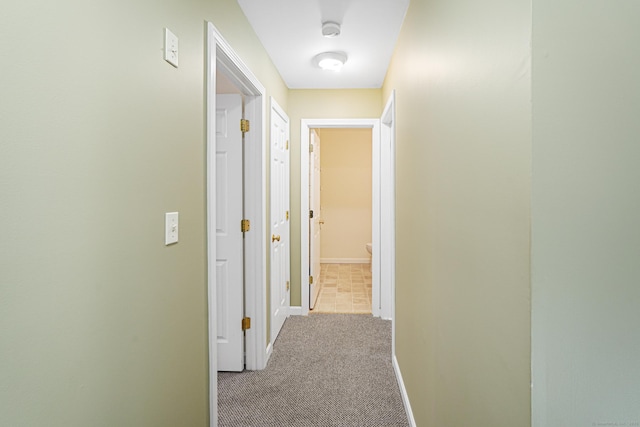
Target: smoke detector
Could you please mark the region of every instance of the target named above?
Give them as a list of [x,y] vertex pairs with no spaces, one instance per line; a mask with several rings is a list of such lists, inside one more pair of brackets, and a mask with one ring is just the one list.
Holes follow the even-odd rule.
[[322,23],[322,33],[324,37],[331,38],[339,36],[341,32],[341,28],[340,24],[335,22],[329,21]]

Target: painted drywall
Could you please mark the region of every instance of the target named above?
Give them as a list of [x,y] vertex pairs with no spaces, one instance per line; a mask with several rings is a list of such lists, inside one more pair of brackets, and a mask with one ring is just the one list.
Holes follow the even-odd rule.
[[299,212],[300,196],[300,119],[329,118],[378,118],[382,112],[381,89],[355,89],[347,90],[337,89],[335,90],[290,90],[288,100],[288,110],[291,126],[291,205],[292,209],[291,224],[291,306],[300,306],[301,302],[300,273],[300,216]]
[[638,119],[640,94],[639,3],[634,1],[607,3],[569,0],[535,1],[533,20],[533,149],[532,250],[533,426],[538,427],[590,426],[640,426],[640,341],[638,331],[640,308],[640,193],[637,186],[640,181],[640,123]]
[[321,260],[369,260],[370,256],[364,245],[371,242],[372,234],[372,129],[317,129],[320,139],[321,175],[321,216],[324,223],[321,227],[321,247],[320,254]]
[[521,427],[530,425],[530,275],[531,73],[530,66],[531,2],[520,0],[494,0],[480,3],[469,0],[437,0],[411,2],[383,89],[383,100],[396,89],[397,122],[396,207],[396,353],[417,424],[422,427],[462,426]]
[[[287,90],[234,0],[100,1],[65,1],[53,3],[8,2],[0,15],[1,43],[3,49],[0,106],[0,216],[4,227],[0,241],[0,426],[208,426],[208,378],[205,180],[205,21],[212,21],[283,108],[287,107]],[[179,69],[163,61],[163,27],[169,27],[179,38]],[[180,242],[171,246],[164,246],[164,212],[180,212]]]

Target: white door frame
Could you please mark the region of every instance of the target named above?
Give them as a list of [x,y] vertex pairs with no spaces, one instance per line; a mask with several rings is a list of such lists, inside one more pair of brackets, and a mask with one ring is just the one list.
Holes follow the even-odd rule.
[[251,267],[245,269],[245,315],[252,317],[252,328],[246,331],[246,367],[251,370],[264,369],[267,360],[266,345],[266,184],[265,152],[266,136],[266,90],[211,22],[207,22],[206,124],[207,204],[207,257],[209,368],[209,400],[210,426],[217,426],[217,363],[216,280],[215,272],[216,248],[216,185],[215,178],[216,152],[215,143],[216,125],[215,121],[216,101],[216,74],[219,66],[245,96],[245,117],[251,121],[251,131],[245,135],[245,190],[244,203],[245,217],[251,221],[251,231],[245,234],[245,265]]
[[[372,316],[381,316],[381,295],[386,296],[388,292],[381,294],[380,269],[380,244],[381,226],[380,185],[381,181],[380,154],[380,119],[301,119],[301,133],[300,139],[302,147],[308,146],[310,128],[372,128],[372,242],[373,246],[372,255]],[[308,315],[309,311],[309,223],[307,219],[309,214],[309,149],[301,149],[300,163],[301,183],[300,231],[301,241],[301,315]],[[385,224],[385,227],[389,228],[391,224]]]
[[383,299],[388,300],[389,304],[382,304],[382,318],[392,318],[392,354],[395,358],[395,267],[396,251],[395,214],[396,188],[395,182],[396,170],[395,166],[396,152],[396,124],[395,101],[395,89],[390,95],[382,114],[381,121],[381,224],[389,224],[388,228],[382,227],[381,245],[382,251],[381,258],[388,261],[381,264],[381,283],[388,282],[389,286],[381,288],[388,293]]

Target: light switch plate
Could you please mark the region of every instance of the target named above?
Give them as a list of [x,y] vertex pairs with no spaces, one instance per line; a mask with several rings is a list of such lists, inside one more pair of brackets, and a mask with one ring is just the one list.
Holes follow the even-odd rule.
[[176,35],[171,32],[168,28],[165,28],[164,58],[168,62],[172,65],[177,68],[178,66],[178,39]]
[[165,245],[172,244],[178,242],[178,236],[179,216],[178,212],[165,213]]

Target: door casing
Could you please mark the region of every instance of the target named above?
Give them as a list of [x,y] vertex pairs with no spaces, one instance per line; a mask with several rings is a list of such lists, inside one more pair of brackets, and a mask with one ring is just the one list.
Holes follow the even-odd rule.
[[[381,225],[386,231],[393,225],[388,223],[381,224],[381,160],[380,119],[301,119],[301,128],[300,141],[303,146],[309,143],[311,128],[370,128],[372,132],[372,240],[373,247],[372,256],[372,315],[390,319],[392,314],[390,309],[391,301],[381,301],[381,296],[386,299],[390,293],[386,289],[381,292],[380,269],[380,259]],[[309,315],[309,288],[308,284],[309,260],[309,221],[300,221],[301,251],[301,307],[300,314]],[[307,218],[309,211],[309,151],[302,148],[300,157],[301,195],[300,218]],[[383,177],[388,183],[390,177]],[[382,306],[390,308],[381,311]]]
[[245,284],[245,314],[253,319],[251,329],[246,331],[245,349],[246,353],[246,368],[250,370],[264,369],[268,358],[266,343],[266,276],[266,171],[265,162],[266,130],[266,90],[212,23],[207,22],[206,103],[206,157],[207,179],[206,183],[207,231],[207,272],[209,364],[209,400],[210,426],[217,426],[217,376],[216,297],[215,261],[216,257],[216,192],[215,150],[216,73],[222,71],[245,96],[245,117],[251,121],[251,131],[245,135],[245,188],[244,203],[245,217],[251,221],[251,231],[245,234]]
[[381,262],[381,283],[388,283],[388,286],[382,286],[381,293],[387,293],[381,297],[389,301],[388,305],[383,304],[383,312],[381,317],[385,318],[389,316],[392,321],[392,354],[395,358],[395,280],[396,240],[395,226],[396,216],[395,212],[396,190],[396,184],[395,180],[396,172],[395,160],[396,156],[396,124],[395,101],[395,90],[393,90],[388,99],[381,117],[381,225],[381,259],[386,261]]

